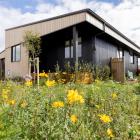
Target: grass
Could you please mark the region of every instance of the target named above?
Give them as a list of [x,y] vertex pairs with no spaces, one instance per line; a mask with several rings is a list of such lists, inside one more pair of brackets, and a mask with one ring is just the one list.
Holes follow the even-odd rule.
[[[139,139],[140,133],[140,102],[139,89],[140,85],[138,83],[134,84],[121,84],[110,81],[105,82],[96,80],[93,84],[88,85],[71,83],[65,84],[54,84],[48,88],[46,85],[40,87],[39,92],[35,87],[24,85],[18,85],[13,82],[9,81],[6,83],[0,83],[0,139],[11,140],[15,139],[18,140],[47,140],[61,139],[72,140],[103,140],[114,139],[116,140]],[[60,102],[64,104],[58,104],[53,105],[54,102]]]

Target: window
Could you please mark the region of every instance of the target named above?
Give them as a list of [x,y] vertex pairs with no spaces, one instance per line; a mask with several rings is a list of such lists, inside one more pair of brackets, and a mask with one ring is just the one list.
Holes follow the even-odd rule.
[[17,46],[13,46],[11,49],[11,60],[12,62],[16,62],[20,61],[21,57],[21,45],[15,45]]
[[[73,53],[74,50],[73,45],[73,40],[69,41],[66,41],[65,44],[65,58],[73,58],[74,54],[73,56],[74,51]],[[76,55],[77,57],[81,57],[82,55],[82,45],[80,44],[82,44],[81,40],[82,42],[81,37],[79,37],[78,40],[78,44],[76,48]]]
[[140,69],[140,58],[138,58],[138,69]]
[[133,64],[134,64],[134,54],[130,54],[130,63]]
[[122,49],[118,49],[117,54],[117,58],[123,58],[123,54],[124,56],[123,51]]
[[70,58],[70,41],[66,41],[65,44],[65,58]]
[[76,55],[77,57],[81,57],[82,55],[82,41],[80,36],[78,39],[78,45],[76,49]]
[[73,58],[73,40],[69,41],[66,41],[65,44],[65,58]]

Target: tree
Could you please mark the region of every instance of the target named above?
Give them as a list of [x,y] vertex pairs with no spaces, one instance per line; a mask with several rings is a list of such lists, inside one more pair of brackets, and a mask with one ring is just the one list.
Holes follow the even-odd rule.
[[[40,56],[39,55],[41,51],[40,45],[41,43],[41,39],[38,33],[33,32],[31,31],[27,31],[26,33],[25,31],[24,41],[24,45],[26,48],[29,54],[29,60],[33,65],[33,69],[34,73],[36,73],[36,58]],[[35,79],[35,74],[34,75],[34,81]]]

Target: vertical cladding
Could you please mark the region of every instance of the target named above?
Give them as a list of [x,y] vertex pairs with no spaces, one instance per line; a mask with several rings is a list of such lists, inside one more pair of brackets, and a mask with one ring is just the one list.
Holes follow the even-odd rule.
[[[122,47],[120,46],[118,46],[113,43],[112,44],[109,40],[105,40],[100,38],[96,38],[96,64],[101,65],[101,66],[104,65],[108,65],[110,62],[110,58],[113,57],[113,58],[117,57],[117,53],[118,47]],[[128,70],[133,72],[136,73],[137,71],[137,56],[138,55],[134,54],[134,64],[130,63],[130,56],[129,51],[124,49],[124,53],[125,69],[126,74]]]
[[86,20],[85,15],[85,13],[78,13],[80,14],[70,15],[65,17],[61,17],[57,19],[47,20],[49,21],[43,21],[39,23],[32,24],[25,26],[9,30],[6,31],[6,47],[9,47],[19,43],[23,41],[24,32],[28,30],[32,30],[39,33],[40,35],[41,36],[57,31],[61,29],[63,29],[70,26],[80,23]]
[[7,77],[22,76],[26,76],[24,75],[28,74],[28,55],[25,47],[21,46],[21,53],[22,51],[21,56],[21,60],[18,62],[11,62],[11,48],[7,48],[5,51],[5,59],[6,57],[5,62],[5,76]]
[[99,65],[109,65],[110,61],[110,58],[113,57],[113,58],[117,57],[117,47],[118,46],[114,45],[108,41],[100,38],[96,38],[95,42],[96,50],[96,64]]
[[[5,65],[6,63],[6,75],[7,77],[10,70],[10,76],[23,76],[27,74],[28,74],[28,56],[26,51],[24,47],[22,47],[21,54],[21,61],[19,62],[11,62],[11,46],[13,46],[22,42],[23,42],[23,38],[25,33],[25,31],[31,31],[36,32],[40,34],[40,36],[43,36],[57,31],[65,28],[82,22],[86,20],[85,16],[85,12],[81,13],[79,13],[72,15],[71,15],[64,17],[55,18],[51,20],[48,20],[32,24],[26,25],[28,26],[24,26],[17,28],[16,28],[9,30],[6,31],[6,37],[5,41],[6,51],[5,50],[6,57]],[[53,65],[55,63],[54,58],[57,57],[57,48],[55,52],[55,55],[52,57],[51,53],[52,61]],[[54,53],[55,48],[54,48],[50,50]],[[60,53],[59,51],[58,53]],[[61,51],[62,53],[62,50]]]

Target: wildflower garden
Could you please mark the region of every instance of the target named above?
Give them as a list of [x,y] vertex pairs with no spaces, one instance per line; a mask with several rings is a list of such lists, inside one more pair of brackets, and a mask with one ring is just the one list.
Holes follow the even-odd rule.
[[131,84],[123,84],[114,82],[111,80],[104,81],[96,80],[90,84],[77,83],[71,82],[63,83],[66,80],[61,80],[62,82],[58,82],[54,80],[50,80],[47,74],[40,73],[40,77],[43,81],[39,89],[30,81],[20,84],[10,81],[0,83],[0,139],[11,140],[56,140],[107,140],[111,139],[118,140],[125,140],[132,139],[136,140],[140,139],[140,103],[139,90],[140,86],[139,83]]
[[[109,78],[110,72],[108,67],[98,68],[100,67],[92,67],[88,64],[79,65],[74,68],[67,64],[65,67],[65,72],[61,71],[57,64],[55,73],[47,73],[43,72],[37,75],[40,79],[40,83],[38,78],[38,84],[30,80],[19,82],[8,79],[4,81],[0,81],[0,140],[71,140],[108,140],[112,139],[117,140],[140,140],[140,84],[139,82],[132,84],[126,83],[124,84],[115,82]],[[27,49],[31,55],[30,62],[33,62],[34,70],[35,73],[36,59],[40,51],[40,38],[35,33],[35,35],[30,32],[25,36],[25,44]],[[34,74],[34,80],[36,77]]]

